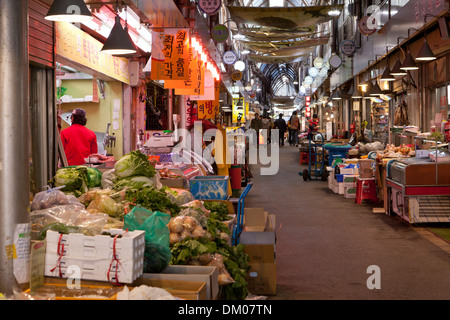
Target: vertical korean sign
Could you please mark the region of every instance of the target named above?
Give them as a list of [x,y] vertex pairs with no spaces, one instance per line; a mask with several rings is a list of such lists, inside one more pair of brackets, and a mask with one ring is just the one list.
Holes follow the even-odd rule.
[[198,100],[197,102],[198,114],[198,118],[201,119],[215,119],[216,116],[219,112],[219,103],[220,89],[220,85],[219,81],[215,80],[214,81],[214,100]]
[[151,76],[152,80],[188,80],[189,76],[189,42],[188,29],[174,29],[154,29],[152,33],[152,61]]
[[310,117],[311,117],[310,99],[310,96],[305,96],[305,117],[309,118]]

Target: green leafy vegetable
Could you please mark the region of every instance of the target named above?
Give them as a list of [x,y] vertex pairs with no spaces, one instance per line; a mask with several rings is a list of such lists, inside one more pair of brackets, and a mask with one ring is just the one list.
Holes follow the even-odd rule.
[[77,198],[88,191],[88,174],[87,167],[80,166],[78,167],[68,167],[62,168],[58,170],[53,178],[50,182],[55,187],[66,186],[60,190],[66,193],[73,193]]
[[99,170],[95,168],[90,167],[86,167],[87,169],[87,177],[88,187],[91,188],[99,187],[101,184],[102,176],[102,172]]
[[215,201],[204,201],[204,206],[206,209],[211,211],[211,216],[212,216],[216,219],[222,221],[230,220],[230,218],[228,214],[228,208],[227,204],[221,202]]
[[115,173],[119,178],[122,178],[134,176],[140,176],[153,177],[156,172],[155,168],[149,163],[147,156],[139,151],[134,150],[124,156],[116,162],[114,167]]
[[38,240],[43,240],[46,238],[46,234],[48,230],[56,231],[63,234],[76,233],[82,233],[82,231],[80,227],[76,226],[69,226],[59,222],[55,222],[47,225],[43,227],[38,236]]
[[155,181],[154,177],[150,178],[145,176],[134,176],[132,177],[128,177],[121,179],[116,180],[114,185],[113,188],[115,190],[121,190],[127,187],[136,189],[144,187],[154,187],[155,185]]
[[137,189],[127,189],[125,194],[125,198],[130,204],[130,209],[139,204],[143,207],[151,211],[156,211],[165,212],[170,211],[171,214],[178,214],[180,210],[179,206],[172,202],[164,191],[157,189],[153,187],[144,187]]

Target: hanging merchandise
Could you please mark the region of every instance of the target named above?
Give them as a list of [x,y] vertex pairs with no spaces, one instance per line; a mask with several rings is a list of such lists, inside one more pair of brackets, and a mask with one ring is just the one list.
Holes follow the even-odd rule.
[[407,102],[403,100],[397,107],[394,113],[394,125],[399,126],[409,125],[410,123],[408,117],[408,108],[406,103]]

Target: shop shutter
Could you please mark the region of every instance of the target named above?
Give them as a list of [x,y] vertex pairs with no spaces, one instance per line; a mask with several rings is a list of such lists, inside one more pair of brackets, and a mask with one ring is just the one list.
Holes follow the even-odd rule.
[[53,22],[44,19],[49,9],[49,5],[37,0],[29,0],[29,35],[28,39],[29,45],[29,60],[31,63],[35,63],[49,67],[54,67],[54,31]]

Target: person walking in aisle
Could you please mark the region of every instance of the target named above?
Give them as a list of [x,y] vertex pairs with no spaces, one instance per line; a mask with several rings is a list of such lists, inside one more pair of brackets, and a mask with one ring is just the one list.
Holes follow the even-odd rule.
[[279,118],[275,121],[275,128],[279,130],[279,140],[280,146],[284,146],[285,135],[286,129],[287,131],[287,126],[286,122],[283,118],[283,114],[279,114]]
[[270,127],[271,125],[270,120],[268,116],[263,116],[262,119],[262,129],[265,129],[266,131],[267,143],[270,143]]
[[78,108],[73,110],[71,117],[72,122],[71,126],[61,131],[60,135],[69,166],[80,165],[86,164],[84,159],[89,157],[89,155],[94,154],[98,152],[97,139],[95,133],[91,130],[85,127],[87,122],[85,110]]
[[291,117],[290,124],[290,129],[289,127],[290,134],[290,138],[291,140],[289,142],[291,146],[293,145],[298,146],[298,137],[299,123],[300,125],[299,119],[297,115],[297,111],[294,111]]

